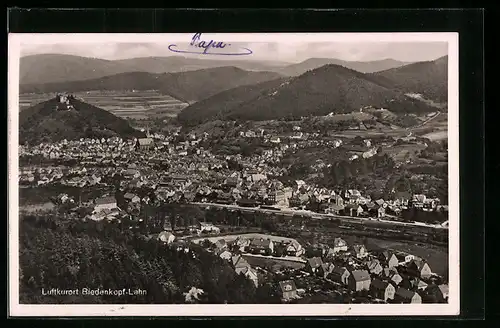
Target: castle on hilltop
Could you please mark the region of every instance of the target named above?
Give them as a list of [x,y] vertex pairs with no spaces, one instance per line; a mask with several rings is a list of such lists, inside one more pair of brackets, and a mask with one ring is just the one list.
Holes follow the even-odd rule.
[[57,94],[56,96],[57,104],[55,109],[58,111],[68,111],[75,108],[74,107],[69,101],[75,99],[73,95]]

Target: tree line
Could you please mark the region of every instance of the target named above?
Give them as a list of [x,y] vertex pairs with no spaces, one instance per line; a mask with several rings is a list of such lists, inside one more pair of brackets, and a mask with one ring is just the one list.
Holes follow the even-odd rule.
[[[192,287],[201,288],[204,292],[198,302],[203,303],[255,303],[270,296],[265,293],[266,287],[262,290],[256,289],[252,282],[242,275],[237,275],[225,260],[194,245],[190,245],[190,251],[186,252],[162,245],[154,237],[150,238],[122,227],[118,223],[72,220],[64,220],[53,215],[26,215],[20,218],[20,302],[26,304],[49,303],[83,303],[103,304],[129,303],[140,304],[157,303],[171,304],[186,303],[185,294]],[[125,296],[120,298],[116,296],[41,296],[41,288],[77,289],[88,288],[146,290],[145,295]]]

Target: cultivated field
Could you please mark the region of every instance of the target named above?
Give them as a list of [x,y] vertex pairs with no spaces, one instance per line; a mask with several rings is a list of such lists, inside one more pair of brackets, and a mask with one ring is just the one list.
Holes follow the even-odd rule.
[[[117,116],[125,118],[143,119],[154,117],[174,117],[188,104],[166,95],[161,94],[154,89],[149,91],[94,91],[73,93],[75,96],[90,104],[111,112]],[[20,111],[26,108],[55,97],[55,93],[51,94],[21,94],[19,102]]]

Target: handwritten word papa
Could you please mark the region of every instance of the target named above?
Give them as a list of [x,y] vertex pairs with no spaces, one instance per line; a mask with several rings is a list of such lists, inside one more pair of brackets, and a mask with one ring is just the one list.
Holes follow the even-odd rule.
[[[168,50],[179,53],[201,54],[204,55],[224,55],[228,56],[249,55],[253,53],[253,51],[247,48],[243,47],[236,47],[238,48],[231,47],[231,44],[220,41],[209,40],[209,41],[202,40],[202,33],[196,33],[192,38],[188,49],[179,49],[177,45],[173,44],[169,45]],[[234,48],[231,52],[230,48]],[[226,50],[222,51],[221,50],[226,48]]]
[[201,33],[196,33],[193,37],[191,42],[190,45],[194,47],[204,48],[203,52],[205,55],[210,48],[222,49],[226,47],[226,46],[230,46],[232,44],[227,44],[223,42],[217,42],[213,40],[207,41],[209,42],[201,40]]

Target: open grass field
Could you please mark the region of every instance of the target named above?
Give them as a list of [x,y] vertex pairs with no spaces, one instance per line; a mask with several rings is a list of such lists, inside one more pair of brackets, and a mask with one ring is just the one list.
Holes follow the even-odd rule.
[[233,241],[239,238],[253,239],[257,238],[270,239],[274,241],[281,242],[292,242],[294,239],[290,238],[278,236],[266,234],[256,233],[236,233],[232,234],[228,234],[223,236],[211,237],[208,238],[204,237],[199,238],[191,239],[191,242],[198,243],[206,239],[213,243],[223,238],[227,242]]
[[[152,117],[174,116],[189,104],[166,95],[161,94],[154,89],[149,91],[94,91],[73,93],[75,96],[90,104],[108,111],[119,117],[141,119]],[[26,108],[55,97],[55,94],[21,94],[19,102],[20,111]]]
[[394,159],[395,162],[399,163],[403,162],[407,159],[413,160],[417,157],[417,153],[426,148],[425,145],[417,144],[403,144],[401,145],[397,145],[390,147],[384,147],[383,152],[387,154]]
[[430,139],[431,141],[435,141],[446,140],[448,137],[448,131],[435,131],[437,132],[433,132],[423,135],[422,137]]
[[272,257],[260,256],[249,254],[242,254],[243,258],[253,267],[257,267],[256,266],[264,268],[265,267],[279,266],[284,268],[301,269],[305,267],[305,263],[287,260],[285,258],[281,259],[276,258]]

